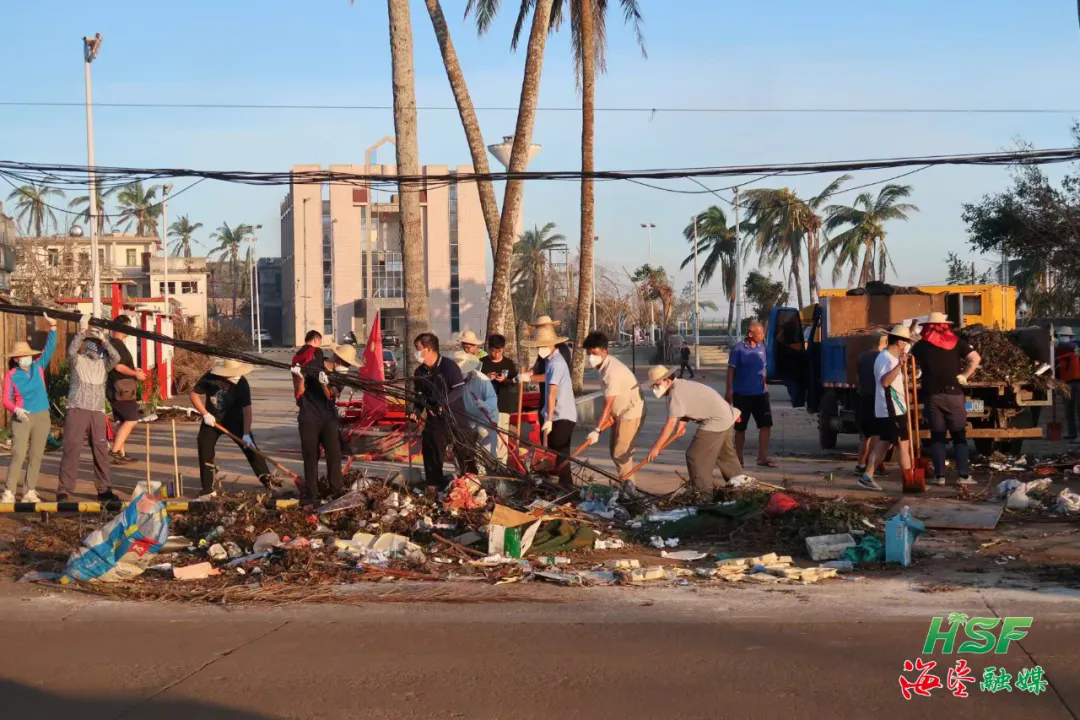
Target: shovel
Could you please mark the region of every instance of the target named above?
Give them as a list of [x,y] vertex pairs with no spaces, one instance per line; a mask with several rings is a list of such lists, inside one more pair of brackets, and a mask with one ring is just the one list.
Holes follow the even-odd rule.
[[264,453],[255,446],[245,444],[242,439],[233,434],[219,424],[215,424],[215,428],[231,438],[240,445],[250,449],[256,454],[292,478],[298,489],[302,489],[303,482],[299,476]]
[[[623,482],[627,481],[631,478],[643,467],[650,461],[646,459],[631,469],[625,477],[620,478]],[[661,452],[669,446],[676,440],[685,434],[685,430],[672,435],[660,448]]]

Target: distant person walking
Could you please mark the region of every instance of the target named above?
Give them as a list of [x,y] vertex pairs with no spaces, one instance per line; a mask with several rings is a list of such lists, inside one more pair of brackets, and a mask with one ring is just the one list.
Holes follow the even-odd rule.
[[24,493],[20,501],[36,503],[41,501],[36,492],[41,462],[51,428],[49,404],[44,370],[48,365],[55,350],[57,340],[56,322],[45,313],[44,318],[50,326],[44,349],[39,354],[24,341],[17,342],[9,356],[11,367],[3,378],[3,406],[13,415],[11,456],[7,472],[6,487],[0,499],[0,503],[15,503],[15,494],[25,461],[26,469]]
[[684,370],[689,372],[690,378],[694,378],[694,371],[690,364],[690,356],[691,354],[689,346],[684,342],[680,350],[680,364],[678,377],[682,379],[684,374]]

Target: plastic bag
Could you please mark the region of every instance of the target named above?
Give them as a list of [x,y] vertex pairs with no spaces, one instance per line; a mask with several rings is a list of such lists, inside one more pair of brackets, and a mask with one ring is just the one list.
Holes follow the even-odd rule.
[[83,546],[73,552],[67,563],[61,582],[100,580],[104,582],[116,582],[133,578],[141,574],[168,539],[169,521],[163,503],[144,492],[139,492],[122,510],[116,517],[84,539]]

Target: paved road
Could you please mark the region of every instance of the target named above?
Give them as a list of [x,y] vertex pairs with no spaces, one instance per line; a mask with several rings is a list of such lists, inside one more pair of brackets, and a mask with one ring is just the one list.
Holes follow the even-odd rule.
[[[316,718],[546,718],[573,715],[591,718],[925,718],[1070,718],[1080,707],[1080,629],[1073,619],[1076,601],[1048,603],[1035,595],[914,594],[902,587],[845,601],[846,584],[774,592],[735,588],[691,594],[679,589],[605,592],[553,589],[541,603],[314,606],[233,610],[85,601],[77,596],[35,598],[32,603],[5,590],[0,601],[6,651],[0,659],[0,705],[10,718],[76,718],[80,720]],[[969,698],[957,698],[940,688],[929,698],[902,699],[898,682],[904,660],[916,658],[931,617],[955,611],[979,615],[1035,614],[1033,632],[1003,656],[965,656],[978,676],[988,664],[1005,668],[1015,677],[1019,669],[1041,665],[1051,685],[1044,694],[982,692],[974,684]],[[942,680],[957,657],[938,655]]]

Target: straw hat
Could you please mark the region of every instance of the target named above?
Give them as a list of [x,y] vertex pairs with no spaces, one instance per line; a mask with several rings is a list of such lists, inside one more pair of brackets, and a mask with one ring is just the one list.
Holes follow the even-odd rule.
[[16,358],[36,355],[40,353],[40,351],[32,349],[26,341],[17,341],[14,346],[13,351],[8,354],[8,358]]
[[888,330],[888,337],[895,337],[910,341],[913,340],[910,329],[906,326],[902,324],[897,324]]
[[1075,335],[1072,327],[1068,326],[1062,326],[1055,329],[1057,336],[1067,336],[1072,337]]
[[927,320],[921,322],[920,325],[941,324],[951,325],[953,324],[944,313],[938,312],[931,312]]
[[533,322],[529,324],[533,327],[537,328],[545,326],[550,326],[554,327],[562,323],[554,320],[547,315],[542,315]]
[[650,385],[654,385],[671,376],[674,372],[674,370],[661,365],[657,365],[650,368],[648,375]]
[[251,364],[232,359],[226,359],[223,361],[218,361],[211,370],[211,374],[222,377],[237,377],[245,375],[251,372],[254,368]]
[[479,370],[481,366],[481,362],[477,357],[465,352],[464,350],[458,350],[451,355],[451,359],[458,365],[463,374]]
[[483,344],[483,341],[477,338],[476,334],[470,330],[466,330],[460,335],[460,344],[479,345]]
[[342,344],[332,348],[333,355],[346,364],[355,367],[359,366],[357,359],[357,350],[355,346],[351,344]]
[[524,346],[530,348],[548,347],[565,342],[570,338],[566,337],[558,336],[554,329],[554,323],[538,326],[534,338],[523,343]]

